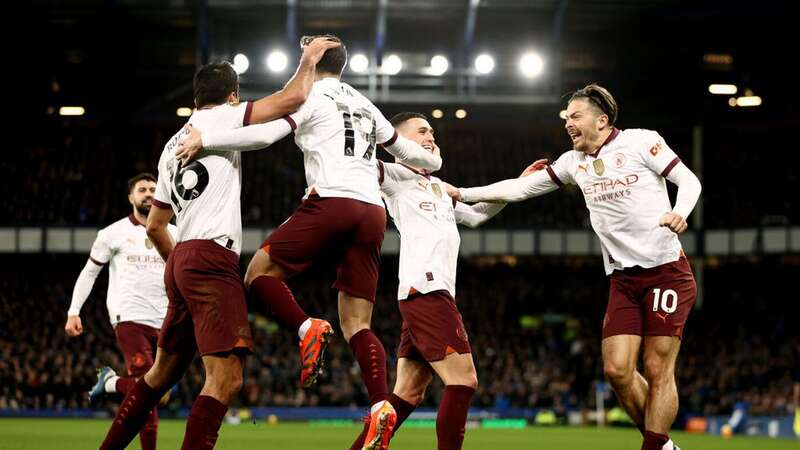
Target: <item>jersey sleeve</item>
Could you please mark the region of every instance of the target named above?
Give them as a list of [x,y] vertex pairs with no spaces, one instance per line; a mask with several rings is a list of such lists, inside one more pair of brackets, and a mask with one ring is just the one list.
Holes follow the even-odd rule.
[[401,182],[405,180],[414,173],[396,163],[385,163],[379,160],[378,162],[379,176],[379,184],[382,192],[390,196],[395,194],[399,188]]
[[562,154],[553,164],[546,167],[545,170],[548,175],[553,182],[560,187],[566,184],[574,184],[574,180],[571,174],[574,156],[572,151],[567,151]]
[[89,259],[96,264],[101,266],[107,264],[110,260],[115,252],[113,245],[111,242],[110,230],[107,228],[99,231],[91,249]]
[[369,101],[369,110],[375,119],[376,127],[376,142],[384,147],[391,146],[397,138],[397,133],[393,125],[385,117],[376,106]]
[[663,137],[654,131],[646,131],[643,143],[640,147],[641,156],[645,165],[649,168],[663,177],[667,177],[675,166],[682,161],[666,143]]
[[283,118],[291,127],[294,132],[297,128],[301,127],[311,119],[323,100],[319,94],[313,91],[307,100],[298,110],[290,114],[284,116]]
[[170,176],[166,166],[165,160],[168,156],[166,150],[162,155],[158,168],[158,176],[156,190],[154,197],[153,205],[163,209],[171,209],[170,196]]

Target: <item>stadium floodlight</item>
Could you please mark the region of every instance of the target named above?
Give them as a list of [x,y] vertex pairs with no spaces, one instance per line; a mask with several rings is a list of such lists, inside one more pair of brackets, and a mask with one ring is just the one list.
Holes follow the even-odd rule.
[[432,75],[439,76],[444,74],[448,70],[449,66],[449,61],[445,56],[441,55],[436,55],[431,58],[430,65],[430,72]]
[[442,118],[443,116],[443,112],[442,110],[437,108],[438,109],[434,109],[431,114],[433,118],[438,119]]
[[489,74],[493,70],[495,66],[495,62],[491,55],[487,54],[481,54],[475,58],[474,64],[476,71],[481,74]]
[[561,110],[559,113],[559,117],[564,120],[566,120],[567,116],[567,114],[566,110]]
[[762,100],[760,96],[743,96],[736,99],[737,106],[743,107],[747,107],[758,106],[762,104]]
[[730,97],[728,101],[729,106],[734,107],[738,106],[737,105],[737,98],[735,97]]
[[270,53],[267,58],[266,62],[267,68],[271,71],[275,73],[279,73],[284,71],[288,65],[288,58],[285,52],[279,50],[275,50]]
[[366,71],[369,66],[369,60],[365,55],[360,53],[355,53],[350,59],[348,64],[351,70],[356,73],[362,73]]
[[738,89],[736,85],[730,84],[711,84],[708,88],[709,93],[716,95],[733,95],[737,93]]
[[464,119],[467,115],[467,113],[465,109],[457,109],[455,112],[455,117],[459,119]]
[[243,74],[248,70],[249,66],[249,60],[246,55],[240,53],[235,55],[233,59],[233,67],[237,74]]
[[539,54],[532,52],[527,52],[519,59],[519,69],[523,76],[527,78],[532,78],[536,77],[542,73],[544,66],[544,60]]
[[398,55],[394,54],[389,54],[383,61],[382,68],[382,72],[389,75],[394,75],[398,74],[401,70],[403,64],[401,59]]
[[192,108],[186,107],[181,107],[176,110],[176,115],[179,117],[187,117],[191,116],[193,112]]
[[64,116],[81,116],[85,114],[85,109],[80,106],[63,106],[59,108],[59,115]]

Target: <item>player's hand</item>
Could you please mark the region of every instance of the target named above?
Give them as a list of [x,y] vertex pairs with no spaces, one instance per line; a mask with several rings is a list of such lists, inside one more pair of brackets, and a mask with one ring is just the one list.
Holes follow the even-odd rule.
[[199,153],[203,150],[201,133],[191,125],[189,124],[184,127],[187,131],[184,137],[180,139],[175,154],[175,158],[179,160],[184,165],[190,161]]
[[686,220],[681,216],[673,212],[669,212],[662,216],[659,222],[659,226],[663,226],[667,227],[672,231],[677,234],[684,232],[688,227]]
[[447,194],[449,196],[457,201],[461,200],[459,189],[453,186],[448,183],[443,183]]
[[524,177],[529,175],[537,171],[545,169],[547,167],[549,160],[547,159],[539,159],[527,167],[524,170],[519,177]]
[[301,61],[304,60],[311,64],[316,65],[328,49],[339,47],[342,43],[326,38],[320,37],[312,40],[307,44],[302,46],[303,53],[301,57]]
[[73,337],[78,336],[83,333],[83,329],[80,317],[77,315],[69,315],[65,327],[65,331],[67,335]]

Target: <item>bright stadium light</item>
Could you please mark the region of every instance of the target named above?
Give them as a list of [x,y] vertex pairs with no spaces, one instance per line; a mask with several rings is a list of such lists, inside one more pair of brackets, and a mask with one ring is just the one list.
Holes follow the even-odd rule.
[[279,73],[285,70],[288,64],[288,58],[286,54],[281,51],[277,50],[270,53],[267,58],[266,63],[268,69],[273,72]]
[[432,75],[439,76],[443,74],[448,70],[449,66],[449,61],[445,56],[441,55],[436,55],[431,58],[430,65],[430,72]]
[[64,116],[80,116],[84,115],[85,111],[84,107],[78,106],[63,106],[59,108],[59,115]]
[[243,74],[248,70],[249,66],[249,60],[246,55],[240,53],[235,55],[233,59],[233,67],[237,74]]
[[369,60],[364,54],[358,53],[352,56],[349,61],[349,66],[352,71],[356,73],[362,73],[366,71],[369,66]]
[[488,54],[480,54],[475,60],[474,65],[477,72],[481,74],[489,74],[493,70],[495,66],[495,62],[493,58]]
[[522,74],[527,78],[534,78],[542,73],[544,66],[544,61],[540,55],[530,51],[522,56],[519,61],[519,68]]
[[730,84],[711,84],[708,88],[709,93],[716,95],[733,95],[737,93],[738,89],[736,85]]
[[391,54],[386,57],[383,61],[382,68],[383,73],[390,75],[396,75],[401,71],[402,67],[402,61],[400,57],[395,54]]
[[730,97],[728,101],[729,106],[734,107],[738,106],[737,105],[737,98],[735,97]]
[[561,110],[559,113],[559,117],[564,120],[566,120],[567,116],[567,114],[566,110]]
[[758,106],[762,104],[762,100],[760,96],[744,96],[737,98],[736,102],[737,106],[743,107],[747,107]]
[[443,111],[440,109],[434,109],[431,114],[433,118],[438,119],[442,118],[443,116]]
[[455,111],[455,117],[459,119],[464,119],[467,115],[467,114],[466,110],[462,109],[459,109]]
[[191,116],[193,112],[192,108],[186,107],[181,107],[176,110],[176,115],[179,117],[187,117]]

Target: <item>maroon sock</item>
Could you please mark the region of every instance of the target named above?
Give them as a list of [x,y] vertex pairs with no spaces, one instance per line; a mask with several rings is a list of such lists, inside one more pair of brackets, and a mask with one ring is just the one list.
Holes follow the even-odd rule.
[[112,425],[99,449],[108,450],[124,449],[140,431],[146,422],[149,414],[156,405],[164,392],[154,390],[147,385],[142,377],[128,393],[121,404]]
[[148,415],[144,425],[139,434],[141,446],[141,450],[156,450],[158,419],[157,407],[154,407]]
[[[397,432],[402,423],[407,419],[416,407],[416,406],[404,400],[393,393],[389,396],[389,401],[395,409],[397,416],[397,420],[393,432],[393,434]],[[364,427],[361,433],[352,445],[350,450],[361,450],[363,446],[369,426],[369,422],[365,422]]]
[[116,382],[115,387],[116,385],[116,392],[125,395],[133,388],[136,383],[136,379],[132,377],[120,377]]
[[181,450],[212,450],[218,438],[218,432],[224,417],[228,409],[227,406],[210,396],[200,395],[195,401],[188,417],[184,439]]
[[475,391],[472,387],[460,385],[449,385],[445,387],[441,403],[437,413],[436,426],[438,445],[438,450],[452,450],[461,449],[464,438],[466,421],[470,404]]
[[362,329],[351,337],[349,344],[352,348],[361,369],[362,378],[367,390],[369,397],[369,404],[373,405],[377,402],[388,399],[388,388],[386,370],[386,357],[383,345],[370,329]]
[[669,440],[668,435],[661,434],[649,431],[645,431],[644,436],[643,442],[641,450],[662,450],[664,444],[666,444]]
[[250,285],[250,292],[257,301],[257,305],[261,312],[270,313],[276,317],[286,326],[291,330],[297,332],[301,324],[309,317],[297,303],[291,291],[285,283],[277,278],[263,275],[256,278]]

